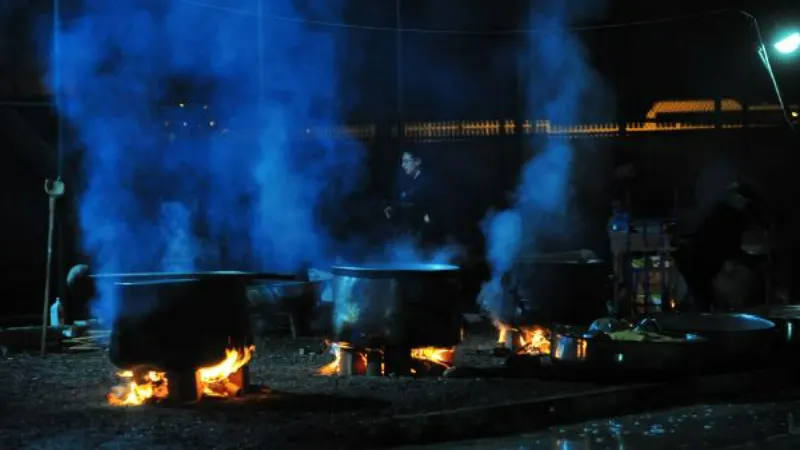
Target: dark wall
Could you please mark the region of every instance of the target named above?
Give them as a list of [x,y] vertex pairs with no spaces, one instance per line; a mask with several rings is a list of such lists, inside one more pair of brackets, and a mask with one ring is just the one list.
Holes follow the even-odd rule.
[[[575,195],[576,221],[581,221],[585,234],[595,230],[602,236],[604,222],[610,209],[610,175],[621,154],[637,167],[637,188],[649,198],[653,192],[671,197],[672,188],[683,185],[693,198],[683,203],[700,205],[716,191],[738,178],[749,178],[758,181],[777,203],[789,204],[796,192],[791,178],[797,163],[798,139],[777,129],[719,130],[634,134],[621,137],[574,139],[575,159],[572,178]],[[453,141],[399,143],[387,138],[368,145],[369,189],[354,197],[348,208],[362,213],[366,220],[353,222],[355,226],[367,226],[371,217],[380,218],[381,200],[389,197],[398,173],[401,151],[410,147],[422,155],[426,170],[440,183],[448,198],[446,214],[451,218],[451,232],[467,239],[479,238],[478,223],[489,207],[503,205],[524,162],[521,150],[524,141],[514,135]],[[47,197],[43,190],[44,179],[53,176],[44,165],[38,167],[27,158],[24,148],[15,147],[12,140],[0,134],[0,165],[3,169],[0,191],[4,211],[1,237],[4,254],[0,271],[0,314],[39,313],[43,291],[48,211]],[[64,263],[56,268],[56,281],[62,280],[69,265],[78,262],[70,249],[78,245],[66,219],[62,224],[62,250],[55,256]],[[74,213],[68,200],[59,205],[63,220]],[[575,245],[584,246],[585,236],[576,236]],[[540,147],[544,141],[528,141],[531,148]],[[794,213],[786,215],[796,223]]]
[[47,225],[48,215],[48,198],[43,188],[45,178],[52,175],[45,174],[42,165],[37,166],[24,156],[25,149],[17,147],[7,139],[0,135],[0,165],[2,172],[0,179],[0,200],[3,210],[2,230],[0,234],[3,256],[0,260],[0,313],[18,311],[36,311],[35,299],[41,300],[44,286]]

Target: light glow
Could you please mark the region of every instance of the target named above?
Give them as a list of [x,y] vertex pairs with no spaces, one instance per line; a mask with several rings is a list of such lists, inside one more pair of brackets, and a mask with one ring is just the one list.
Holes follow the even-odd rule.
[[774,47],[779,53],[786,54],[790,54],[796,52],[800,47],[800,32],[795,32],[775,43]]

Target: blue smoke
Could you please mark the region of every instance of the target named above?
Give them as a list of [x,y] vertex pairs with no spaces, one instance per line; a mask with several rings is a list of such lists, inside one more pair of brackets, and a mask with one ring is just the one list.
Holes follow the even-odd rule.
[[[485,310],[497,317],[503,312],[502,278],[510,271],[521,254],[536,252],[547,238],[569,232],[567,213],[570,201],[570,186],[571,168],[577,157],[568,138],[551,137],[544,140],[532,140],[528,143],[534,154],[523,167],[520,182],[510,209],[488,215],[482,224],[487,243],[487,258],[492,270],[491,280],[485,285],[479,300]],[[576,20],[585,19],[588,11],[597,12],[599,1],[586,0],[579,2],[549,2],[545,5],[537,3],[537,9],[531,12],[528,28],[547,32],[532,32],[527,36],[524,51],[520,56],[520,62],[527,71],[526,92],[526,116],[532,120],[547,120],[554,124],[572,125],[581,122],[583,105],[590,104],[592,99],[602,87],[579,39],[570,28]]]
[[[179,271],[230,269],[293,271],[304,262],[319,263],[327,261],[328,236],[316,217],[322,195],[332,202],[359,183],[362,152],[357,142],[324,139],[302,129],[343,124],[340,112],[345,108],[337,98],[341,67],[336,51],[345,41],[331,30],[313,29],[299,21],[265,21],[263,28],[263,59],[259,59],[258,0],[227,2],[121,0],[84,0],[78,11],[64,22],[60,38],[61,57],[56,60],[49,54],[47,81],[59,95],[58,107],[74,131],[81,147],[85,188],[80,196],[80,220],[83,250],[90,257],[94,272]],[[291,0],[264,1],[267,14],[341,22],[342,2],[327,0],[301,12]],[[110,322],[116,312],[113,292],[101,289],[93,313]],[[208,6],[212,2],[219,6],[235,5],[237,12]],[[57,84],[57,68],[62,80]]]

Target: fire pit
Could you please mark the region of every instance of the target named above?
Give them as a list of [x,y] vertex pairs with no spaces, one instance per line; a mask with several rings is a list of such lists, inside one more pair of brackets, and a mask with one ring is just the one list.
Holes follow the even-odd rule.
[[506,349],[515,354],[538,355],[549,355],[551,350],[550,331],[543,327],[535,325],[513,327],[509,325],[498,322],[494,324],[498,330],[498,337],[497,344],[502,348]]
[[[394,374],[402,375],[433,376],[441,375],[454,365],[455,347],[425,347],[409,349],[398,348],[382,349],[358,349],[353,347],[348,343],[334,343],[329,346],[336,359],[321,369],[320,373],[324,375],[356,375],[379,376]],[[397,366],[405,361],[406,366]]]
[[123,370],[118,374],[127,381],[108,396],[112,404],[138,404],[148,400],[161,400],[192,401],[204,396],[227,397],[242,394],[248,386],[248,365],[254,349],[251,343],[250,322],[248,312],[247,285],[254,275],[236,272],[212,272],[169,276],[169,274],[130,274],[111,277],[98,277],[99,282],[108,283],[117,300],[117,315],[112,325],[109,356],[112,363]]
[[419,373],[423,370],[443,371],[452,364],[453,349],[461,340],[459,267],[450,265],[432,264],[407,264],[402,265],[352,266],[335,266],[332,271],[333,275],[332,283],[334,302],[334,350],[338,360],[323,369],[323,373],[382,375],[387,374],[405,375]]

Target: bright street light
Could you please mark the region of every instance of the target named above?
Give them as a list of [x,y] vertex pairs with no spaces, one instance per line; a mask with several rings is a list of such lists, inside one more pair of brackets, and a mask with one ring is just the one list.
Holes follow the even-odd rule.
[[[792,112],[788,110],[784,102],[779,84],[771,65],[769,54],[762,35],[758,21],[754,15],[739,9],[739,13],[751,20],[758,42],[758,47],[757,52],[772,82],[777,99],[784,116],[786,123],[790,130],[795,131],[794,121],[797,117],[793,117]],[[795,32],[777,42],[772,46],[776,51],[782,54],[792,54],[800,48],[800,32]]]
[[790,54],[796,52],[800,47],[800,32],[795,32],[782,39],[774,44],[774,48],[780,53],[785,54]]

